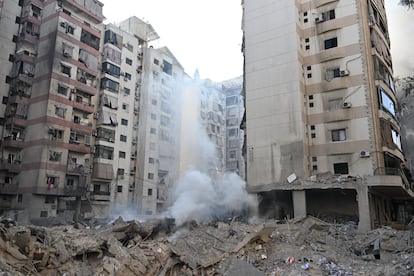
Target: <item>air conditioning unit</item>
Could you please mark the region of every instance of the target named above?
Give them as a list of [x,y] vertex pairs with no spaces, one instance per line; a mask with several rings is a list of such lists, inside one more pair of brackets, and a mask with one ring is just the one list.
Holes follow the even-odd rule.
[[366,157],[369,157],[370,156],[370,152],[368,151],[363,150],[363,151],[360,152],[360,157],[364,157],[362,158]]
[[340,74],[341,77],[348,76],[350,74],[349,70],[344,69],[346,70],[342,70],[341,69]]
[[99,113],[98,112],[94,112],[93,115],[94,120],[95,119],[99,119]]
[[342,108],[351,108],[352,106],[353,105],[349,102],[343,102],[342,104]]
[[113,138],[109,138],[108,141],[110,142],[114,142],[114,139]]

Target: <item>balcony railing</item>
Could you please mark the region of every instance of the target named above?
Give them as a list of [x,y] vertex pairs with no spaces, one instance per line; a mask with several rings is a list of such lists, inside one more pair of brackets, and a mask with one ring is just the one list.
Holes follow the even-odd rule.
[[0,194],[12,194],[10,195],[17,194],[18,192],[18,185],[16,184],[0,183]]
[[413,190],[414,188],[414,184],[411,179],[410,181],[409,181],[406,174],[400,168],[384,167],[379,167],[374,170],[374,175],[391,175],[400,176],[402,180],[403,184],[406,189],[410,189]]

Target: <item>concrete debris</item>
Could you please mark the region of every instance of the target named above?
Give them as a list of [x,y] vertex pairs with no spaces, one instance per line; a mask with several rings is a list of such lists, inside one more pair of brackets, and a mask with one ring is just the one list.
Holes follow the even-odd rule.
[[172,219],[155,219],[144,222],[134,221],[127,222],[120,218],[108,225],[91,225],[83,224],[49,227],[21,226],[9,221],[0,221],[0,275],[176,275],[379,275],[414,275],[414,230],[397,230],[390,227],[384,227],[364,233],[357,232],[354,224],[331,224],[310,216],[298,219],[288,220],[281,224],[275,221],[265,221],[255,224],[246,224],[232,219],[201,225],[191,222],[177,228]]

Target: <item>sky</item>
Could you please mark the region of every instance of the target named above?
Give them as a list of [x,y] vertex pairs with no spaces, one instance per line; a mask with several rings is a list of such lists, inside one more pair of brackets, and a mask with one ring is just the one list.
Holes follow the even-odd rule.
[[[243,56],[241,52],[242,33],[241,26],[242,11],[241,0],[133,0],[100,0],[104,5],[104,14],[107,19],[104,23],[116,23],[134,15],[152,25],[160,37],[157,42],[153,43],[154,47],[167,46],[182,65],[188,75],[193,76],[196,69],[199,69],[200,77],[218,82],[234,78],[243,74]],[[397,4],[399,0],[385,0],[388,19],[394,70],[394,76],[403,77],[414,74],[414,53],[411,42],[414,31],[414,12]]]

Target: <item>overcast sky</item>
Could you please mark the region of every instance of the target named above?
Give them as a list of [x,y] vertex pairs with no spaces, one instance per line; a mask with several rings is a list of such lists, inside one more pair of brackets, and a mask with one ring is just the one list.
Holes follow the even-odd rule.
[[[161,38],[154,46],[167,46],[183,66],[188,74],[192,77],[197,67],[202,78],[208,78],[217,82],[233,78],[242,75],[243,57],[241,51],[241,43],[242,39],[241,22],[242,11],[241,6],[241,0],[111,0],[100,0],[104,5],[104,14],[107,19],[106,23],[115,23],[134,15],[152,25]],[[385,0],[387,9],[395,76],[403,77],[414,73],[414,53],[412,44],[414,32],[414,13],[396,4],[399,0]]]

